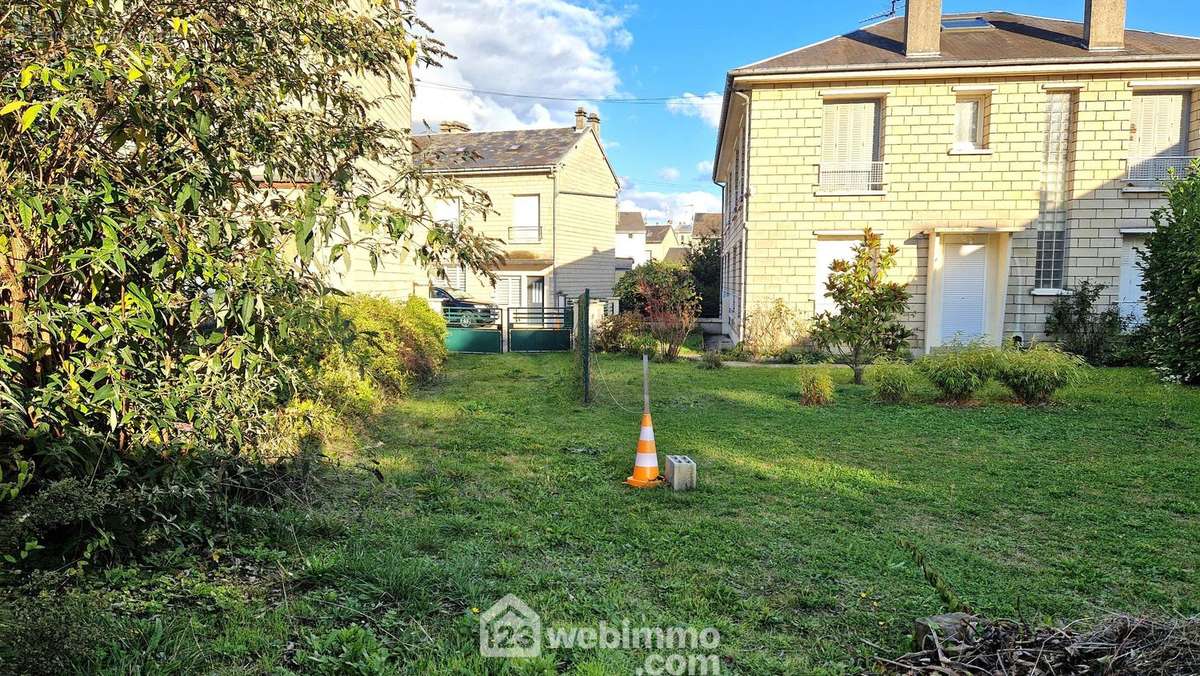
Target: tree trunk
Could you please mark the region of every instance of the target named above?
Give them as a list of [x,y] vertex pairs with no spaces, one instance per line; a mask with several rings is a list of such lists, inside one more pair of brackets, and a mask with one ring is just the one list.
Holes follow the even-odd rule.
[[854,383],[857,385],[864,385],[864,374],[865,368],[861,361],[861,347],[855,347],[853,353],[853,360],[852,365],[854,372]]

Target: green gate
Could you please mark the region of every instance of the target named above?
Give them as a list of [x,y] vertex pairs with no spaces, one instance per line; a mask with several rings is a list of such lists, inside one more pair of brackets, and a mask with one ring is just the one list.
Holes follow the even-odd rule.
[[573,311],[572,307],[558,308],[508,308],[508,352],[565,352],[572,350]]
[[502,341],[501,316],[498,308],[459,308],[447,307],[442,309],[449,329],[445,345],[450,352],[465,353],[501,353],[503,349]]

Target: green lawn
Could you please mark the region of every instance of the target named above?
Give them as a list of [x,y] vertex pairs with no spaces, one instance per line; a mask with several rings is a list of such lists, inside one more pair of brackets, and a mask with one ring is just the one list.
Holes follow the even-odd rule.
[[1147,370],[1103,370],[1044,410],[1012,405],[999,387],[987,391],[984,405],[963,409],[933,404],[877,405],[840,370],[836,403],[826,408],[804,409],[793,401],[793,369],[746,368],[704,371],[689,363],[652,366],[654,411],[660,454],[688,454],[699,463],[700,487],[696,492],[636,491],[621,484],[631,469],[639,422],[640,363],[630,358],[600,357],[597,403],[587,409],[570,401],[568,356],[454,357],[443,384],[391,409],[379,422],[375,449],[384,483],[350,471],[326,481],[311,507],[283,515],[284,528],[248,537],[246,546],[202,567],[190,560],[159,562],[165,570],[122,568],[93,579],[70,598],[98,600],[119,619],[101,664],[117,672],[134,668],[239,673],[306,666],[354,644],[380,645],[395,672],[634,673],[644,654],[576,649],[513,665],[478,657],[476,612],[510,592],[526,600],[547,623],[714,627],[721,632],[722,673],[840,673],[868,667],[872,656],[903,651],[913,618],[941,612],[940,602],[897,542],[915,542],[963,599],[984,615],[1046,621],[1093,617],[1114,611],[1156,614],[1200,614],[1200,392],[1158,383]]

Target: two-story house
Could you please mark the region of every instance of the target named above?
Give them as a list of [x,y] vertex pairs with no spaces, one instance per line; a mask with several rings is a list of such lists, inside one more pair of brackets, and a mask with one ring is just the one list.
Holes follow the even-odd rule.
[[[600,118],[578,110],[575,127],[472,133],[461,123],[443,123],[441,133],[414,136],[414,145],[427,173],[449,175],[489,194],[495,214],[468,224],[479,233],[503,241],[507,259],[494,286],[462,269],[448,271],[447,278],[431,281],[455,295],[495,302],[500,307],[533,307],[560,306],[588,288],[597,299],[611,297],[615,274],[614,244],[618,217],[618,181],[600,141]],[[457,203],[434,204],[435,219],[457,221],[460,216]]]
[[847,258],[864,228],[871,227],[902,252],[892,278],[908,283],[912,298],[906,321],[916,333],[916,346],[925,350],[960,339],[1033,339],[1043,335],[1046,315],[1055,298],[1087,279],[1107,286],[1106,299],[1136,316],[1141,310],[1140,278],[1135,252],[1153,226],[1151,213],[1163,204],[1161,187],[1171,171],[1183,171],[1200,152],[1200,39],[1126,30],[1126,0],[1086,0],[1084,23],[997,12],[942,15],[940,0],[908,0],[906,15],[733,70],[728,76],[713,179],[724,188],[722,307],[729,336],[740,341],[749,313],[780,298],[806,316],[833,309],[824,289],[832,260]]
[[615,239],[615,252],[618,274],[625,272],[650,260],[651,252],[647,243],[646,226],[642,212],[620,212]]

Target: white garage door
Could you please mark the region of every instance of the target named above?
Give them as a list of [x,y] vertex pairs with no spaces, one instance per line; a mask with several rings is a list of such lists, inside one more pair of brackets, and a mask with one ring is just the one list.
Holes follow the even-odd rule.
[[942,343],[949,343],[954,341],[967,342],[985,336],[987,269],[987,247],[984,243],[962,242],[947,242],[944,247],[942,310]]
[[1144,323],[1146,313],[1142,287],[1143,283],[1143,272],[1138,265],[1139,258],[1137,250],[1145,248],[1145,237],[1135,237],[1127,236],[1124,240],[1119,296],[1120,309],[1122,314],[1136,324]]

